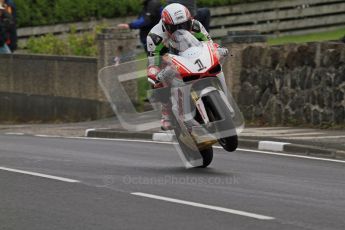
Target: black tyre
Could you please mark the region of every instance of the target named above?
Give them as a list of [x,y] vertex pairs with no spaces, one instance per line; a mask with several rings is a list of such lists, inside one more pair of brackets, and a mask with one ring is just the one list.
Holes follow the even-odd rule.
[[225,137],[226,138],[221,138],[218,140],[219,144],[223,147],[223,149],[229,152],[232,152],[236,150],[238,146],[238,137],[236,134],[235,136]]
[[[227,122],[221,127],[215,127],[214,126],[212,130],[209,131],[213,132],[223,130],[233,130],[235,131],[236,129],[231,118],[231,113],[229,109],[227,107],[217,91],[214,91],[210,93],[204,98],[203,99],[207,112],[208,116],[210,119],[210,121],[216,121],[224,119],[227,119]],[[227,151],[232,152],[236,150],[238,146],[238,137],[237,135],[234,135],[230,136],[218,139],[219,144],[223,147],[223,149]]]
[[203,161],[203,165],[198,167],[202,168],[206,168],[212,162],[213,158],[213,149],[212,147],[202,150],[200,150],[197,152],[194,150],[190,148],[181,141],[179,137],[181,132],[179,125],[177,124],[174,129],[175,133],[175,135],[181,148],[181,149],[184,153],[188,153],[188,155],[195,155],[199,152],[202,157]]
[[200,151],[201,156],[202,154],[203,160],[203,165],[199,167],[201,168],[205,168],[212,162],[213,158],[213,148],[211,147]]

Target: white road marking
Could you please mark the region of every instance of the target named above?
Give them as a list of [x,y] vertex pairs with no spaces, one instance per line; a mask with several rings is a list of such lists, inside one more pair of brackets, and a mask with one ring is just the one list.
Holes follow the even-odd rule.
[[288,139],[302,139],[306,140],[311,139],[334,139],[341,138],[345,138],[345,135],[328,136],[327,136],[325,134],[324,136],[304,137],[292,137]]
[[[318,136],[322,135],[325,136],[325,133],[318,132],[302,133],[285,133],[281,132],[283,133],[278,133],[275,135],[280,136],[282,137],[280,138],[287,138],[292,137],[307,136],[313,136],[317,135]],[[242,137],[253,137],[258,136],[258,132],[254,133],[244,133],[244,132],[239,135]],[[260,135],[262,137],[271,137],[272,135],[272,133],[265,133],[261,132]],[[312,138],[314,137],[309,137]]]
[[13,132],[4,133],[7,135],[24,135],[24,133],[17,133]]
[[243,211],[232,209],[225,208],[217,206],[208,205],[199,203],[193,202],[177,199],[166,197],[160,196],[144,193],[139,192],[131,193],[133,195],[154,199],[161,200],[169,202],[187,205],[191,206],[196,207],[213,210],[232,214],[248,217],[257,219],[262,220],[272,220],[276,218],[272,217]]
[[259,128],[247,128],[244,130],[250,131],[254,130],[255,131],[270,130],[286,131],[293,130],[304,131],[313,130],[317,130],[315,129],[297,129],[293,127],[261,127]]
[[168,142],[156,141],[150,140],[134,139],[130,139],[112,138],[106,138],[88,137],[65,137],[61,136],[61,138],[70,139],[90,140],[101,140],[112,141],[129,142],[146,143],[166,144],[175,144],[172,142]]
[[27,171],[14,169],[11,168],[1,167],[0,166],[0,170],[2,170],[12,172],[23,174],[39,177],[50,179],[66,182],[71,183],[80,183],[80,181],[72,179],[61,177],[55,176],[44,174]]
[[[300,155],[288,154],[273,152],[262,151],[258,150],[246,149],[238,148],[237,150],[241,151],[250,152],[260,153],[264,154],[280,156],[287,157],[303,158],[305,159],[316,160],[332,162],[343,163],[345,164],[345,161],[343,160],[332,159],[307,156]],[[169,142],[164,142],[148,140],[142,140],[136,139],[130,140],[130,139],[110,138],[106,138],[86,137],[70,137],[60,136],[57,138],[68,139],[91,140],[113,141],[124,142],[129,142],[146,143],[165,144],[169,144],[171,145],[175,143]],[[222,149],[222,147],[218,146],[213,146],[213,148],[218,149]],[[56,138],[56,136],[44,136],[47,137],[52,137]]]
[[38,134],[40,135],[34,135],[37,137],[41,137],[54,138],[58,138],[62,136],[54,135],[56,136],[52,135],[44,135]]
[[289,137],[292,136],[292,137],[297,136],[305,136],[307,135],[312,136],[316,136],[325,135],[323,136],[327,135],[325,133],[317,132],[307,132],[303,133],[284,133],[280,134],[285,136],[282,137],[281,138]]
[[[288,154],[273,152],[269,152],[265,151],[248,149],[237,148],[237,150],[241,151],[250,152],[260,153],[264,154],[280,156],[287,157],[303,158],[305,159],[316,160],[332,162],[343,163],[345,164],[345,161],[343,160],[332,159],[307,156],[300,155]],[[135,140],[112,138],[101,138],[81,137],[63,137],[61,138],[74,139],[82,139],[89,140],[87,139],[96,140],[119,141],[120,142],[129,142],[148,143],[165,144],[169,144],[171,145],[175,143],[169,142],[164,142],[148,140]],[[220,146],[213,146],[213,148],[218,149],[224,149]]]
[[[315,160],[326,161],[331,162],[344,163],[345,165],[345,161],[343,160],[339,160],[333,159],[323,158],[308,156],[299,155],[289,154],[273,152],[270,152],[257,150],[243,149],[239,148],[236,150],[247,152],[252,152],[265,154],[272,155],[288,157],[301,158]],[[217,146],[216,148],[222,148]]]
[[261,128],[257,129],[253,128],[250,128],[245,130],[242,132],[247,134],[252,133],[261,133],[259,134],[268,133],[282,134],[293,133],[309,133],[319,131],[315,129],[293,129],[275,128]]

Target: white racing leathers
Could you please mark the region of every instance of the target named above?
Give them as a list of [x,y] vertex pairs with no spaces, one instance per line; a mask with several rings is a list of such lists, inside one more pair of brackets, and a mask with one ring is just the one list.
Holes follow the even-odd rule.
[[[170,51],[170,47],[168,43],[169,37],[168,33],[165,30],[161,20],[157,25],[152,28],[147,38],[148,63],[148,67],[147,71],[148,75],[148,81],[153,85],[159,82],[157,79],[157,75],[161,69],[161,60],[162,56]],[[204,27],[200,22],[196,20],[192,20],[192,29],[191,33],[200,41],[210,41],[211,39],[208,33]]]

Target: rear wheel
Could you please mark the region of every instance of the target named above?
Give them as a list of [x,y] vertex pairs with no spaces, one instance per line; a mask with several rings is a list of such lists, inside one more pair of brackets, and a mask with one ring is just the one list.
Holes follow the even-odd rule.
[[203,160],[203,165],[199,167],[201,168],[205,168],[212,162],[213,158],[213,148],[211,147],[200,151],[201,156],[202,154]]
[[199,153],[202,157],[203,161],[203,164],[200,166],[198,167],[202,168],[206,168],[212,162],[213,158],[213,148],[211,147],[201,150],[197,150],[199,151],[197,152],[189,147],[181,140],[180,139],[181,129],[175,120],[175,127],[174,129],[176,138],[177,138],[179,145],[182,151],[188,155],[195,155]]

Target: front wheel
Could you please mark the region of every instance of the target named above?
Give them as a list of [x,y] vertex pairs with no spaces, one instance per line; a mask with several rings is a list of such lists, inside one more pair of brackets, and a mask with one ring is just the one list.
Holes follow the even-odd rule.
[[[212,132],[216,131],[225,130],[235,130],[236,129],[234,124],[231,118],[231,113],[221,97],[220,96],[219,92],[215,91],[213,91],[208,94],[203,100],[205,105],[207,114],[211,122],[218,121],[223,119],[227,119],[227,120],[226,124],[222,123],[222,127],[217,126],[213,127],[213,128]],[[223,149],[229,152],[232,152],[236,150],[238,146],[238,137],[235,132],[234,135],[221,138],[218,139],[218,143],[223,147]]]

